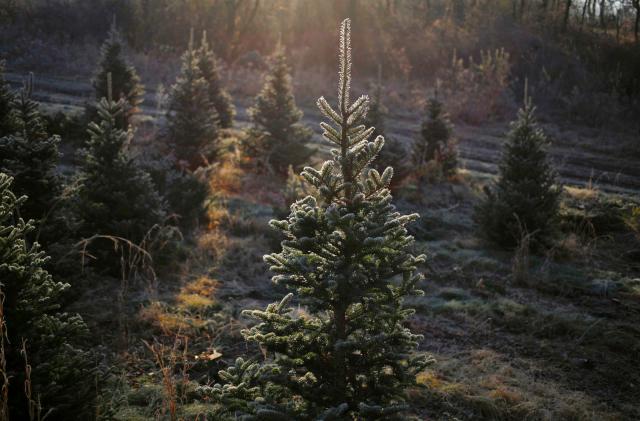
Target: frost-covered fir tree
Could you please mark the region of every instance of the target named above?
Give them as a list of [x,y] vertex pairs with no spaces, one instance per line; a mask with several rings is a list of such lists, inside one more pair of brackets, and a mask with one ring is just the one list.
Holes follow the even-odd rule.
[[209,99],[211,103],[215,108],[218,115],[220,127],[224,128],[228,128],[232,127],[235,114],[235,109],[231,97],[222,85],[218,61],[213,51],[208,44],[206,31],[203,32],[201,44],[196,53],[198,65],[203,77],[208,82],[208,89]]
[[61,191],[61,183],[55,172],[59,157],[58,147],[59,141],[59,136],[51,136],[47,133],[44,120],[39,111],[39,104],[32,99],[33,81],[33,74],[24,83],[23,88],[12,103],[12,124],[14,132],[6,136],[0,138],[0,170],[15,178],[13,190],[19,195],[28,195],[29,199],[22,207],[20,211],[23,218],[39,221],[46,217],[48,213],[52,211],[55,202]]
[[362,125],[370,101],[365,95],[352,102],[350,98],[351,67],[350,24],[348,19],[342,23],[340,38],[340,69],[338,107],[333,109],[323,97],[317,104],[329,121],[321,123],[325,139],[335,146],[332,159],[324,163],[321,169],[305,168],[303,176],[319,193],[295,202],[287,219],[270,223],[285,236],[281,252],[265,256],[275,275],[272,281],[292,291],[280,301],[269,305],[266,310],[252,310],[244,312],[259,323],[243,333],[247,340],[257,342],[267,355],[267,361],[259,363],[238,359],[235,366],[219,373],[226,384],[203,389],[221,403],[228,417],[247,415],[247,419],[401,419],[405,404],[405,388],[415,383],[415,374],[429,364],[429,359],[415,352],[421,336],[413,334],[404,324],[414,311],[405,305],[405,298],[421,294],[416,285],[423,278],[415,271],[426,257],[413,255],[406,250],[413,241],[405,227],[419,215],[402,215],[395,210],[388,187],[394,172],[390,167],[381,174],[369,167],[384,145],[384,138],[368,139],[375,129]]
[[517,120],[512,122],[499,167],[499,179],[494,189],[485,189],[487,197],[476,209],[475,219],[479,226],[479,231],[483,237],[502,246],[511,248],[517,246],[524,235],[530,235],[531,245],[536,246],[544,245],[552,236],[556,224],[561,188],[558,184],[556,174],[547,156],[548,139],[536,122],[535,109],[530,99],[525,96],[525,106],[519,110]]
[[[143,102],[144,88],[140,83],[140,79],[134,67],[127,62],[123,54],[124,42],[115,24],[114,19],[107,38],[101,48],[101,56],[93,83],[96,102],[108,96],[107,77],[110,73],[112,79],[111,94],[115,100],[124,99],[125,107],[117,122],[120,129],[126,129],[131,122],[131,118],[139,111],[139,105]],[[90,119],[95,119],[96,110],[89,108]]]
[[88,150],[84,151],[84,160],[79,178],[76,207],[81,226],[80,235],[86,238],[96,234],[118,236],[138,243],[153,225],[163,221],[165,214],[165,205],[148,173],[139,168],[127,151],[131,133],[120,129],[116,123],[117,119],[127,108],[124,99],[114,101],[108,98],[104,98],[97,104],[98,120],[89,125],[90,139],[88,143]]
[[285,175],[289,164],[297,169],[305,163],[313,152],[307,145],[312,133],[310,129],[301,123],[303,112],[296,106],[289,67],[284,47],[279,43],[270,60],[269,72],[265,78],[264,86],[256,98],[254,106],[248,111],[253,124],[243,144],[243,149],[247,155],[258,160],[276,172]]
[[5,62],[0,59],[0,137],[2,137],[14,133],[15,129],[12,113],[13,107],[14,95],[11,91],[8,83],[6,82],[4,74],[5,68]]
[[456,144],[452,138],[453,128],[447,113],[444,110],[442,102],[439,101],[436,95],[428,101],[426,110],[428,115],[422,124],[421,131],[421,136],[415,143],[413,152],[415,165],[419,168],[424,167],[429,161],[436,161],[441,167],[443,175],[448,176],[454,174],[457,168],[457,157],[458,157]]
[[[18,216],[20,206],[27,200],[26,196],[16,197],[11,190],[12,178],[0,172],[0,277],[0,289],[2,301],[5,336],[1,339],[4,343],[4,353],[8,383],[9,419],[42,419],[48,413],[46,420],[91,419],[95,388],[95,365],[89,353],[82,350],[81,345],[88,338],[88,330],[80,316],[61,312],[62,295],[70,285],[55,281],[43,267],[48,259],[36,244],[30,245],[26,239],[34,228],[33,222],[26,222]],[[36,407],[39,398],[42,417],[29,416],[28,410],[30,406],[25,393],[25,357],[22,353],[23,343],[31,370],[32,401]]]
[[171,90],[167,114],[168,132],[168,140],[177,159],[190,168],[194,168],[205,163],[205,158],[214,159],[218,152],[218,130],[219,124],[218,115],[214,106],[209,99],[209,86],[198,65],[198,58],[193,45],[193,34],[192,32],[187,51],[183,54],[181,72]]
[[387,110],[382,101],[382,83],[380,71],[379,72],[378,81],[374,88],[374,94],[371,100],[365,123],[366,127],[374,127],[375,129],[371,136],[375,138],[379,136],[385,136],[385,146],[380,152],[373,164],[374,168],[381,172],[388,167],[392,167],[394,171],[391,187],[397,186],[410,174],[410,167],[407,158],[408,152],[404,145],[398,140],[385,134],[385,119],[387,114]]

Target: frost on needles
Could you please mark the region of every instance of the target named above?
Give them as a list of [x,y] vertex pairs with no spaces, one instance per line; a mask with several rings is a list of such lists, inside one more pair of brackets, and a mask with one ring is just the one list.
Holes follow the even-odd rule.
[[273,282],[292,291],[279,302],[271,304],[264,310],[247,310],[243,313],[259,323],[242,333],[246,339],[258,343],[268,358],[262,363],[238,359],[235,365],[219,373],[224,383],[204,388],[204,392],[220,404],[221,417],[252,419],[387,419],[402,418],[405,408],[405,388],[415,384],[415,375],[432,361],[426,356],[415,352],[422,337],[411,332],[404,324],[414,311],[404,305],[405,298],[422,294],[417,285],[423,277],[417,273],[417,266],[426,260],[424,256],[414,256],[406,250],[414,241],[405,228],[407,224],[417,219],[419,215],[402,215],[395,210],[388,187],[393,174],[393,168],[386,168],[381,174],[370,166],[385,142],[382,136],[368,140],[375,129],[363,126],[370,99],[364,95],[352,102],[349,95],[351,75],[350,22],[347,18],[342,24],[340,34],[340,67],[338,107],[333,109],[323,97],[318,100],[318,106],[329,121],[321,123],[324,138],[335,146],[331,158],[318,170],[307,166],[301,175],[316,188],[317,194],[295,202],[288,217],[279,221],[271,221],[271,225],[285,236],[281,252],[264,256],[274,274]]

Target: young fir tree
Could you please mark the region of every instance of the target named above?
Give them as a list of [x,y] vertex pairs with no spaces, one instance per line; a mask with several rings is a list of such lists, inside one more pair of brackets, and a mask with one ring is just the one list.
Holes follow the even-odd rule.
[[[27,200],[26,196],[17,198],[10,189],[12,178],[0,172],[0,280],[0,306],[3,306],[4,356],[6,360],[5,384],[8,388],[9,411],[10,419],[42,419],[28,414],[28,407],[37,412],[38,401],[42,408],[41,415],[51,412],[46,418],[52,420],[89,419],[93,412],[91,405],[95,391],[95,372],[90,354],[80,348],[80,344],[87,340],[88,332],[81,316],[60,312],[62,296],[69,285],[54,280],[42,267],[48,259],[36,244],[29,245],[26,239],[34,228],[33,224],[18,217],[18,208]],[[31,404],[27,399],[25,388],[25,356],[31,368]],[[27,355],[22,354],[23,342]]]
[[244,143],[245,153],[249,156],[263,162],[271,169],[280,174],[285,174],[289,165],[298,168],[305,163],[313,152],[306,144],[311,137],[312,131],[301,123],[303,112],[296,106],[290,73],[284,47],[279,43],[270,61],[270,68],[261,91],[255,99],[255,105],[248,111],[253,124]]
[[117,102],[104,97],[97,105],[98,121],[89,125],[90,138],[79,178],[79,185],[77,193],[77,215],[81,223],[80,234],[86,238],[96,234],[122,237],[137,243],[142,239],[151,227],[163,221],[165,214],[165,205],[148,173],[140,169],[129,155],[127,149],[131,133],[118,128],[117,119],[126,109],[125,101],[121,99]]
[[205,208],[204,204],[209,191],[205,178],[200,176],[199,171],[194,172],[179,167],[172,156],[163,155],[156,150],[148,150],[145,154],[137,158],[136,162],[144,171],[148,172],[160,195],[166,200],[168,212],[175,216],[181,229],[187,231],[195,226],[204,216]]
[[[144,88],[140,83],[140,79],[134,67],[129,64],[123,56],[123,49],[124,43],[119,32],[116,27],[114,20],[106,40],[101,48],[101,56],[93,83],[96,102],[108,96],[107,76],[111,74],[112,84],[112,95],[114,99],[125,99],[125,108],[117,120],[118,127],[126,131],[131,122],[131,118],[139,111],[139,105],[143,102]],[[89,109],[91,120],[96,118],[96,109]]]
[[198,65],[198,58],[193,46],[193,34],[192,32],[187,51],[183,54],[181,72],[171,90],[167,114],[168,130],[168,139],[176,158],[190,168],[194,168],[204,163],[203,157],[215,159],[218,152],[217,147],[218,127],[219,123],[217,111],[209,98],[209,86]]
[[55,172],[59,157],[58,147],[59,141],[59,136],[49,136],[45,128],[45,122],[39,111],[39,104],[31,98],[33,87],[33,74],[26,80],[22,90],[16,97],[12,105],[12,124],[15,131],[11,134],[0,138],[0,171],[14,177],[14,191],[19,195],[28,195],[29,199],[20,210],[22,217],[39,221],[46,217],[52,210],[61,190],[61,183]]
[[208,82],[208,93],[210,102],[215,108],[219,118],[220,127],[224,128],[228,128],[232,127],[235,114],[235,109],[230,96],[222,85],[217,59],[209,45],[207,39],[206,30],[203,34],[200,48],[196,52],[198,66],[203,77]]
[[[415,382],[415,374],[430,361],[424,355],[413,355],[421,337],[410,332],[404,325],[414,311],[404,305],[404,298],[421,294],[416,285],[423,278],[415,272],[425,256],[413,256],[407,250],[413,239],[407,233],[405,226],[419,215],[402,215],[396,211],[388,188],[393,172],[389,167],[382,174],[368,167],[383,147],[384,138],[368,139],[375,129],[362,125],[370,100],[365,96],[350,102],[351,62],[349,19],[343,21],[340,37],[340,74],[337,112],[321,97],[317,104],[330,123],[321,123],[325,138],[336,147],[321,169],[305,168],[302,176],[319,191],[293,204],[287,219],[270,223],[286,237],[282,251],[264,257],[276,274],[272,281],[292,291],[280,301],[269,305],[266,310],[244,311],[260,323],[242,333],[248,341],[256,341],[267,354],[268,360],[261,364],[238,359],[235,366],[219,373],[226,384],[204,389],[220,402],[230,417],[245,414],[250,419],[401,419],[404,408],[404,389]],[[304,309],[295,312],[292,302]]]
[[443,104],[435,96],[428,101],[427,108],[427,119],[422,123],[421,132],[421,138],[414,144],[414,162],[417,167],[424,167],[429,161],[435,161],[442,166],[442,173],[446,176],[453,175],[457,168],[457,148],[452,138],[453,128],[447,113],[443,110]]
[[494,190],[486,189],[487,197],[477,208],[475,218],[482,236],[491,241],[505,247],[516,247],[524,235],[530,235],[531,246],[543,246],[553,233],[557,217],[561,188],[557,183],[556,175],[547,157],[548,138],[538,126],[535,117],[535,108],[525,94],[525,105],[519,111],[517,120],[512,123],[499,168],[499,179]]
[[12,113],[13,109],[14,95],[11,91],[9,85],[6,81],[4,76],[5,66],[5,62],[0,60],[0,137],[6,136],[15,133],[15,127]]
[[379,71],[378,82],[374,87],[374,94],[371,100],[369,110],[366,116],[365,123],[366,127],[375,127],[372,137],[385,136],[385,148],[382,149],[373,165],[378,171],[383,171],[388,167],[394,168],[394,175],[391,186],[392,188],[402,182],[410,174],[410,168],[407,161],[407,151],[401,142],[385,134],[385,120],[387,112],[386,108],[382,102],[382,90],[381,75]]

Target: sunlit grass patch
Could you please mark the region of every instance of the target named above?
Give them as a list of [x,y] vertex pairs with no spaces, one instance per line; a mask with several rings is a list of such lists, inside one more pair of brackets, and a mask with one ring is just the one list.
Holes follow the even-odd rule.
[[176,296],[176,300],[180,309],[191,311],[204,311],[218,306],[217,302],[215,299],[215,293],[219,284],[218,281],[213,280],[204,276],[202,276],[194,281],[188,283],[181,289],[180,293]]
[[205,276],[200,276],[194,281],[188,283],[183,287],[182,291],[186,293],[197,294],[207,297],[213,297],[216,291],[219,286],[219,281],[209,278]]
[[210,298],[197,294],[190,294],[180,293],[177,297],[178,304],[179,308],[191,311],[202,311],[215,305],[215,301]]
[[231,217],[227,209],[219,204],[215,203],[210,203],[207,209],[208,228],[210,231],[214,231],[220,227],[227,224]]
[[188,317],[182,314],[172,312],[170,308],[163,303],[157,302],[153,302],[140,311],[139,316],[142,321],[146,322],[166,335],[173,334],[184,333],[194,329],[199,329],[206,326],[206,320],[198,318]]
[[202,233],[197,239],[198,250],[211,258],[215,261],[224,255],[230,244],[230,241],[226,234],[220,229],[214,229]]
[[242,184],[242,177],[244,176],[244,172],[236,162],[228,160],[223,162],[216,168],[212,172],[209,179],[209,184],[211,191],[218,193],[216,194],[229,195],[239,192]]

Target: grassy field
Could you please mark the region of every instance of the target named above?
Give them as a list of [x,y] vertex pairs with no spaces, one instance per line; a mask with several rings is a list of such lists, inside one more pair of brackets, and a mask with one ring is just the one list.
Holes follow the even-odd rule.
[[[410,391],[413,415],[420,419],[569,420],[619,420],[640,418],[638,405],[640,369],[636,363],[640,350],[640,268],[631,232],[608,228],[590,209],[599,202],[631,201],[592,189],[565,188],[563,211],[565,224],[583,224],[591,229],[568,229],[564,240],[546,255],[541,256],[492,250],[476,238],[471,217],[485,179],[465,171],[451,182],[403,186],[394,195],[401,211],[418,211],[423,218],[412,227],[416,251],[427,253],[425,295],[411,303],[418,309],[410,327],[425,336],[420,349],[433,355],[437,362],[418,378],[424,388]],[[210,404],[195,399],[197,386],[217,381],[215,373],[239,356],[261,358],[260,350],[244,341],[240,333],[249,321],[240,315],[242,309],[263,307],[284,293],[272,285],[262,255],[278,248],[279,240],[266,222],[285,207],[281,181],[247,172],[231,155],[210,174],[212,196],[208,208],[209,223],[187,239],[183,251],[185,258],[181,266],[158,269],[155,281],[124,284],[116,279],[91,286],[75,305],[114,352],[118,379],[102,396],[102,411],[122,420],[170,417],[173,410],[177,418],[194,419],[210,410]],[[231,130],[229,140],[239,134]],[[89,307],[102,310],[87,313]]]
[[[422,218],[410,228],[416,239],[415,251],[428,254],[423,286],[426,295],[410,303],[418,309],[411,321],[412,330],[425,335],[419,349],[434,355],[436,363],[418,377],[422,388],[410,391],[412,415],[419,419],[456,420],[625,420],[640,419],[640,373],[640,237],[624,220],[629,208],[640,206],[637,193],[640,188],[640,170],[633,155],[618,145],[633,145],[630,136],[543,121],[555,144],[551,153],[565,184],[562,211],[562,237],[555,247],[543,255],[530,255],[527,250],[498,251],[479,241],[474,232],[473,209],[483,195],[482,186],[493,179],[507,123],[503,121],[479,126],[459,124],[456,130],[464,169],[452,180],[420,184],[409,181],[394,191],[395,202],[402,212],[418,212]],[[285,293],[272,284],[262,255],[278,249],[280,240],[266,223],[286,211],[283,180],[251,172],[231,148],[223,160],[209,169],[210,195],[207,205],[208,223],[187,234],[177,253],[181,264],[163,265],[161,261],[118,280],[88,271],[72,309],[81,313],[97,336],[97,344],[109,350],[112,377],[100,396],[99,416],[123,420],[150,419],[201,419],[211,408],[211,403],[200,400],[197,386],[217,382],[216,373],[239,356],[261,358],[261,350],[243,340],[241,332],[249,322],[240,313],[245,308],[262,308]],[[47,112],[80,112],[89,92],[86,83],[42,78],[36,93]],[[417,133],[420,115],[396,109],[387,120],[389,134],[408,143]],[[139,136],[163,123],[149,92]],[[238,129],[225,131],[227,145],[234,145],[247,123],[247,98],[238,101]],[[64,165],[73,166],[74,145],[63,144]],[[305,106],[306,121],[315,128],[319,113]],[[316,161],[327,153],[327,147],[319,143]]]

